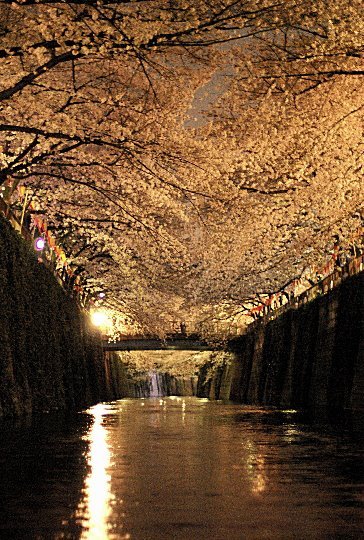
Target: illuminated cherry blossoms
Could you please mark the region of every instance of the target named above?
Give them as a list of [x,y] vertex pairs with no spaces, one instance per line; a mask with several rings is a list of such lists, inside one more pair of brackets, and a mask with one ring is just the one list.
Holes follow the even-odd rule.
[[192,321],[195,326],[220,316],[226,320],[256,304],[262,296],[281,290],[287,283],[325,267],[332,256],[335,243],[347,249],[360,240],[363,212],[363,131],[364,89],[362,4],[359,0],[293,1],[250,0],[237,2],[223,0],[113,1],[2,0],[0,8],[0,183],[25,186],[35,216],[42,215],[67,255],[73,269],[92,296],[105,291],[104,301],[119,328],[134,322],[142,330],[162,334],[170,329],[172,321]]

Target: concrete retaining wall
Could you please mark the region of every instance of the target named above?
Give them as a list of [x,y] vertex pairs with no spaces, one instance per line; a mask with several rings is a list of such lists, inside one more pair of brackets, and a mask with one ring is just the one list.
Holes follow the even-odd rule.
[[233,361],[217,368],[211,377],[213,366],[209,366],[210,372],[208,379],[206,366],[201,370],[198,386],[198,396],[219,399],[227,399],[248,404],[263,405],[306,410],[316,416],[339,413],[346,410],[360,410],[364,407],[364,275],[363,272],[346,280],[336,289],[296,310],[292,309],[284,313],[280,317],[265,324],[256,325],[246,335],[231,342],[230,346],[234,354]]

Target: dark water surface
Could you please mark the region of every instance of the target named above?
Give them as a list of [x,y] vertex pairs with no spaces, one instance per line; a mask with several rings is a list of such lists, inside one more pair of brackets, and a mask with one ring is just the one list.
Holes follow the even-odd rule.
[[0,537],[6,539],[60,539],[64,538],[153,540],[194,539],[230,540],[241,539],[335,539],[364,538],[363,506],[364,453],[361,436],[345,429],[319,428],[303,423],[295,412],[270,410],[189,398],[153,398],[121,401],[95,406],[86,412],[66,418],[61,416],[36,417],[29,423],[12,424],[8,422],[0,423]]

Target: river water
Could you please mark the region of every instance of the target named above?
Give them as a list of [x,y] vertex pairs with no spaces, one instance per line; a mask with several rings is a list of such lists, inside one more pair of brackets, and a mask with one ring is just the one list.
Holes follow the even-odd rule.
[[364,538],[363,493],[364,466],[362,441],[358,433],[346,428],[314,427],[306,423],[293,411],[279,411],[197,399],[198,398],[170,398],[130,399],[95,406],[85,412],[69,416],[41,416],[17,425],[6,422],[1,423],[0,458],[0,539],[105,539],[162,540],[309,539]]

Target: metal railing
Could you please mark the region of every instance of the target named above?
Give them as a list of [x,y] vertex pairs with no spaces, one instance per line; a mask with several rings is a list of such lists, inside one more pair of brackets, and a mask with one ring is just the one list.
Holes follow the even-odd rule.
[[358,274],[364,270],[364,253],[341,265],[336,267],[333,272],[326,276],[310,287],[298,295],[293,297],[286,303],[280,307],[265,306],[265,310],[261,316],[248,325],[247,329],[261,324],[277,318],[290,309],[297,309],[316,299],[328,293],[339,285],[349,277]]

